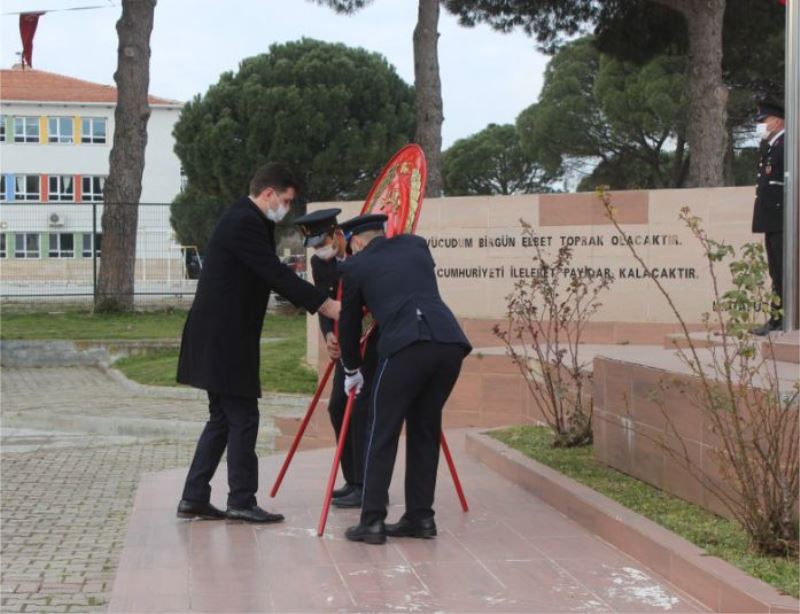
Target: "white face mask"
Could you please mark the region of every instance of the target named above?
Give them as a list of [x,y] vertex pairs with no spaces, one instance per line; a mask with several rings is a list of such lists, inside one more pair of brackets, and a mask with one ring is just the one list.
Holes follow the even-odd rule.
[[315,255],[320,258],[327,261],[331,260],[335,255],[336,251],[333,245],[327,245],[315,250]]
[[269,208],[266,213],[268,219],[276,223],[280,222],[288,213],[290,209],[290,207],[284,203],[280,202],[277,210]]
[[769,131],[765,122],[761,122],[756,124],[756,136],[761,140],[766,140],[769,135]]

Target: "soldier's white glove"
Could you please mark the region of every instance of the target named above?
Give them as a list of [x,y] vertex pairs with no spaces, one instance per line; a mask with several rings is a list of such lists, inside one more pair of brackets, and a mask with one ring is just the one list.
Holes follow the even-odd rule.
[[356,369],[354,372],[350,373],[345,370],[345,374],[344,387],[345,393],[349,396],[354,389],[356,395],[360,393],[364,385],[364,378],[359,369]]

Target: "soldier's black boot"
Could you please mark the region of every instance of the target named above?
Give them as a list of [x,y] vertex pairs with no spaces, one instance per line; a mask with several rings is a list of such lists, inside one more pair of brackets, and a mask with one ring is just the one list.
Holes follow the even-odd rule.
[[348,528],[345,533],[346,538],[351,541],[362,542],[375,545],[384,544],[386,541],[386,534],[384,522],[381,519],[370,524],[361,524]]

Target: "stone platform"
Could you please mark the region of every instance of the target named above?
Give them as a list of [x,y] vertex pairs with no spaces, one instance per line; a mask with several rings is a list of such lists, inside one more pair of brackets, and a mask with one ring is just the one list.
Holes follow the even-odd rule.
[[[343,529],[357,521],[357,510],[331,510],[324,538],[315,536],[323,488],[332,457],[330,448],[298,453],[276,500],[266,496],[283,457],[278,455],[261,458],[261,505],[285,513],[288,520],[280,525],[259,526],[227,521],[182,521],[173,515],[186,470],[170,470],[145,476],[137,493],[108,612],[534,612],[704,612],[703,607],[635,560],[596,537],[553,508],[465,454],[463,432],[451,431],[448,438],[471,508],[468,513],[462,513],[444,462],[440,467],[436,506],[439,535],[435,540],[392,539],[384,546],[357,545],[343,539]],[[400,458],[391,492],[390,522],[399,517],[403,509],[402,481],[403,463]],[[216,505],[225,504],[225,466],[221,466],[211,499]]]

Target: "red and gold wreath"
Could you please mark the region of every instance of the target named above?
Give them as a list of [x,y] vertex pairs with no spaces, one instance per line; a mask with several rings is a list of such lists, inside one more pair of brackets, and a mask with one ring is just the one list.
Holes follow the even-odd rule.
[[375,213],[383,213],[389,216],[387,224],[387,236],[405,233],[413,233],[417,224],[425,191],[427,168],[426,159],[423,151],[417,144],[410,144],[399,150],[385,166],[369,192],[361,212],[362,214]]

